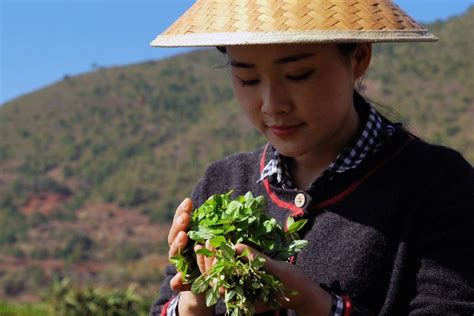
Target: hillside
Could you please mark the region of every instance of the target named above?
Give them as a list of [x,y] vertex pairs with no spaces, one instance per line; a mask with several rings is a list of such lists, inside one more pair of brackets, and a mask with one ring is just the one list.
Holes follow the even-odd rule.
[[[209,162],[234,152],[253,149],[263,143],[263,139],[251,128],[234,100],[225,59],[214,50],[201,50],[157,62],[151,61],[129,66],[100,69],[75,77],[65,76],[60,82],[12,101],[0,107],[0,248],[0,297],[36,300],[39,289],[44,289],[54,274],[70,276],[74,280],[109,286],[123,286],[131,282],[138,282],[142,290],[151,293],[157,291],[167,253],[165,238],[172,213],[181,199],[189,194]],[[372,68],[361,86],[365,95],[381,104],[376,106],[390,117],[400,119],[419,135],[429,141],[450,146],[461,151],[470,162],[474,164],[474,133],[469,128],[474,119],[474,68],[471,54],[474,43],[465,39],[473,37],[474,7],[464,15],[428,26],[441,40],[436,44],[376,44]]]

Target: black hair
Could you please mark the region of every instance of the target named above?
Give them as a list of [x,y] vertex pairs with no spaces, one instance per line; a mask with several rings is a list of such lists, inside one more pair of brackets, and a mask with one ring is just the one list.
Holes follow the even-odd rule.
[[216,47],[218,51],[219,51],[223,54],[226,54],[227,52],[225,47],[223,46],[218,46]]
[[358,44],[356,43],[337,43],[336,46],[340,53],[342,57],[349,58],[352,53],[356,50]]
[[[357,43],[337,43],[336,45],[339,51],[342,56],[347,58],[351,55],[350,54],[354,52],[357,46]],[[227,52],[226,48],[223,46],[216,46],[217,50],[224,54],[228,53]]]

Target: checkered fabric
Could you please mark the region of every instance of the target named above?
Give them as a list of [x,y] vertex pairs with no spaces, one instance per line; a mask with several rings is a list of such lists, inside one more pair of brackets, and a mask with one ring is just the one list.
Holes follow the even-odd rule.
[[275,150],[273,153],[273,157],[265,167],[258,182],[260,182],[267,177],[270,177],[284,189],[292,188],[293,186],[285,161],[281,159],[279,153]]
[[370,107],[370,111],[368,117],[365,127],[359,137],[353,143],[346,147],[344,151],[337,157],[335,161],[328,166],[327,170],[331,172],[342,173],[346,171],[357,167],[369,153],[373,153],[376,152],[382,143],[382,133],[385,133],[391,136],[395,130],[394,126],[390,124],[383,125],[382,119],[377,113],[374,108]]
[[172,299],[170,303],[167,308],[166,312],[166,316],[178,316],[178,308],[179,298],[181,293],[178,293],[178,295]]
[[339,296],[331,293],[333,298],[332,301],[331,315],[336,316],[343,316],[344,312],[344,303],[343,299]]

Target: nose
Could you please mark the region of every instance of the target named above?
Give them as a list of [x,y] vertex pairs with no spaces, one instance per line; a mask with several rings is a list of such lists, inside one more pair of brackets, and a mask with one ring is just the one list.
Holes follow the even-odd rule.
[[291,108],[291,103],[290,98],[286,90],[282,85],[277,82],[268,81],[264,86],[262,90],[263,94],[262,98],[263,102],[261,111],[265,114],[270,115],[275,115],[289,112]]

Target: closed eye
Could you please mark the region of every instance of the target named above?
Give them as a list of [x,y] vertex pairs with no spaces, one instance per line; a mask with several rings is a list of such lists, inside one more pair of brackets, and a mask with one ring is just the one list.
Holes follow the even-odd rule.
[[293,81],[302,81],[309,78],[314,72],[314,69],[303,74],[294,76],[290,75],[286,75],[285,77],[290,80]]
[[253,86],[257,85],[260,81],[259,79],[251,80],[244,80],[238,77],[237,77],[239,81],[243,87],[248,86]]
[[[303,81],[307,79],[314,73],[314,69],[300,75],[286,75],[285,77],[290,80],[293,81],[297,82],[299,81]],[[243,87],[248,86],[254,86],[261,82],[260,81],[259,79],[249,80],[244,80],[237,76],[236,76]]]

